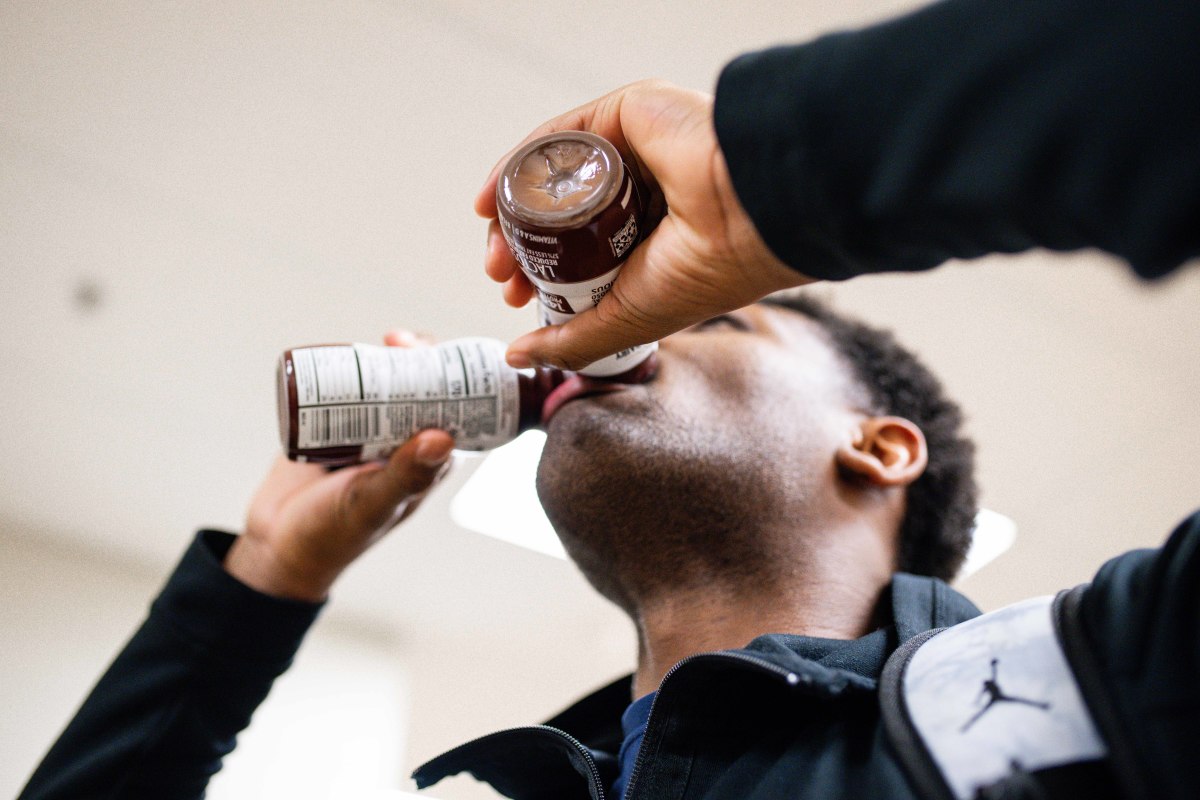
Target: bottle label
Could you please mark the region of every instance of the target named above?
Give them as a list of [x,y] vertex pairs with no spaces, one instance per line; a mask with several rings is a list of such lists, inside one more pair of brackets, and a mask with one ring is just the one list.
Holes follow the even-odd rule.
[[537,291],[542,305],[567,317],[593,308],[607,294],[622,267],[618,266],[590,280],[572,283],[555,283],[528,276]]
[[502,344],[488,338],[457,339],[434,347],[402,348],[358,344],[352,345],[299,348],[292,351],[297,393],[297,446],[298,450],[362,445],[364,459],[381,456],[419,431],[428,428],[444,429],[456,437],[456,449],[479,450],[497,446],[517,436],[519,409],[517,373],[504,367]]

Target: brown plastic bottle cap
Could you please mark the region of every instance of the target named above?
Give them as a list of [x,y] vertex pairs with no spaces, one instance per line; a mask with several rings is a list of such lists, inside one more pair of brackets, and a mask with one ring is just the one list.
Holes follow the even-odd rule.
[[553,228],[568,228],[581,223],[611,203],[620,188],[625,173],[622,161],[614,146],[603,138],[587,132],[565,131],[547,135],[525,145],[505,164],[497,186],[498,199],[518,219],[530,224]]

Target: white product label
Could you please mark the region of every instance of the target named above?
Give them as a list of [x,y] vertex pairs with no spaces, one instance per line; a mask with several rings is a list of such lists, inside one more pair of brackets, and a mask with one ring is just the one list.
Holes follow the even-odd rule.
[[583,312],[596,306],[608,292],[621,269],[621,265],[593,279],[575,283],[554,283],[526,275],[538,292],[542,305],[567,315]]
[[292,354],[296,380],[298,407],[297,449],[363,445],[365,458],[382,456],[420,430],[438,427],[455,435],[457,449],[476,450],[494,447],[516,437],[519,420],[518,374],[503,363],[503,344],[487,338],[458,339],[435,347],[399,348],[359,344],[295,349]]

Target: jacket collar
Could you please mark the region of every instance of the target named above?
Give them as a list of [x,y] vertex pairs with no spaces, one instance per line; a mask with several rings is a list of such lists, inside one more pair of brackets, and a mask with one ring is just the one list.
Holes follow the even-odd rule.
[[[979,615],[980,611],[972,602],[939,579],[896,573],[882,601],[890,606],[881,616],[890,616],[891,624],[855,640],[834,640],[788,634],[771,634],[758,637],[740,650],[727,652],[760,658],[796,674],[800,682],[816,693],[835,694],[850,688],[874,690],[886,660],[897,647],[915,636],[928,630],[950,626]],[[630,702],[632,675],[626,675],[585,697],[543,724],[565,731],[591,747],[615,753],[623,738],[619,722],[621,715]]]
[[[940,580],[897,572],[881,601],[889,606],[879,614],[891,623],[856,640],[832,640],[788,634],[772,634],[758,637],[743,649],[695,655],[675,667],[664,682],[677,686],[708,678],[727,680],[766,678],[818,697],[831,698],[874,691],[887,658],[899,645],[927,630],[955,625],[981,613],[971,602]],[[615,770],[615,755],[623,738],[619,718],[631,700],[631,676],[625,676],[587,696],[540,726],[504,731],[469,742],[422,765],[412,775],[422,789],[450,775],[467,771],[506,793],[532,779],[545,789],[548,781],[562,783],[563,791],[555,796],[569,797],[579,792],[579,776],[591,779],[592,783],[609,783]]]

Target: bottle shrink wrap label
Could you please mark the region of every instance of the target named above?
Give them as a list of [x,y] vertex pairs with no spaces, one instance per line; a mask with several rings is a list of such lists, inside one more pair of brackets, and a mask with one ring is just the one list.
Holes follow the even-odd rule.
[[292,376],[281,376],[281,380],[294,379],[294,442],[286,442],[290,452],[335,448],[362,445],[362,461],[383,456],[417,432],[430,427],[445,430],[456,436],[456,449],[481,450],[498,446],[517,436],[519,406],[517,373],[503,365],[503,345],[493,339],[463,338],[431,347],[401,348],[359,344],[297,348],[291,351]]

